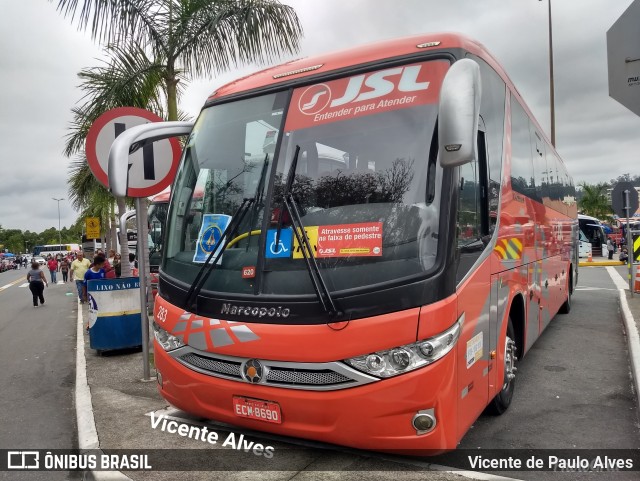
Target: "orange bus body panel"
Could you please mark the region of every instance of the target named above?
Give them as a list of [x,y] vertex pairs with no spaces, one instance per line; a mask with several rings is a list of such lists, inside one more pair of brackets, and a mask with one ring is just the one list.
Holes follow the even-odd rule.
[[[457,357],[454,351],[431,366],[386,380],[348,389],[320,392],[277,388],[210,377],[190,370],[173,359],[155,342],[155,364],[164,377],[160,393],[173,405],[187,412],[250,429],[366,449],[385,451],[439,450],[455,448],[458,440],[455,425],[457,406],[455,399],[455,368]],[[275,424],[236,416],[233,411],[232,398],[238,396],[277,402],[282,410],[282,424]],[[426,407],[435,407],[440,422],[433,431],[418,437],[410,422],[415,413]],[[279,326],[279,330],[295,330],[298,326]]]
[[[419,308],[368,318],[355,320],[332,327],[326,324],[314,325],[300,325],[255,323],[245,324],[217,319],[213,320],[191,314],[186,321],[187,326],[186,330],[174,328],[185,312],[157,296],[154,309],[157,318],[157,313],[160,308],[167,309],[166,322],[160,326],[171,333],[184,335],[185,344],[189,342],[189,335],[204,332],[207,343],[207,351],[226,355],[271,360],[301,362],[327,362],[362,355],[364,345],[368,353],[415,342],[420,312]],[[209,332],[217,329],[224,329],[234,342],[230,345],[214,348]],[[239,325],[248,326],[258,339],[242,342],[231,328]],[[190,328],[192,320],[202,320],[202,327]]]

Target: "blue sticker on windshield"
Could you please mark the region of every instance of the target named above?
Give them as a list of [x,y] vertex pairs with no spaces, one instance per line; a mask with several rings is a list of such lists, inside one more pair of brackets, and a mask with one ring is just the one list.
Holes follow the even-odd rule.
[[277,229],[271,229],[267,231],[266,240],[266,252],[265,254],[266,258],[291,258],[293,230],[289,228],[285,228],[280,230],[280,237],[279,242],[276,246],[276,237]]
[[231,216],[220,214],[204,214],[203,220],[198,237],[196,251],[194,255],[193,262],[200,263],[204,263],[209,255],[220,241],[222,234],[231,220]]

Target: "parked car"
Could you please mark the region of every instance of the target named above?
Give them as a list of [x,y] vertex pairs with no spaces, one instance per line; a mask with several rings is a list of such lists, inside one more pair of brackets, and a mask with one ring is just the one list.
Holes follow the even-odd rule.
[[2,270],[12,270],[17,268],[17,264],[16,266],[12,259],[9,259],[5,258],[0,261],[0,264],[2,264]]

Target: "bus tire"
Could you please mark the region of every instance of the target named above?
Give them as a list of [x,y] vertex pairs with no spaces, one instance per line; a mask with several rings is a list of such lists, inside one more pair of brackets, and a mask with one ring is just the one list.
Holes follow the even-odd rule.
[[561,306],[558,312],[561,314],[568,314],[571,310],[571,299],[573,287],[573,277],[571,269],[569,275],[567,292],[567,296],[565,302]]
[[501,415],[507,410],[511,403],[515,387],[515,373],[517,370],[515,366],[517,359],[516,354],[517,350],[515,340],[515,332],[511,318],[509,316],[504,346],[504,375],[503,386],[501,390],[490,403],[487,409],[488,413],[495,415]]

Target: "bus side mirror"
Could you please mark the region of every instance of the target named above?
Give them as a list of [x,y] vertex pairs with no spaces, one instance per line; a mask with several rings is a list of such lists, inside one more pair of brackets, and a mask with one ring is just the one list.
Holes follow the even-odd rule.
[[193,122],[152,122],[127,129],[118,136],[112,144],[109,152],[108,165],[108,174],[109,190],[117,197],[126,197],[128,192],[129,155],[145,145],[160,140],[177,136],[188,135],[193,127]]
[[477,158],[477,138],[481,92],[481,83],[478,63],[470,59],[462,59],[457,61],[450,67],[445,76],[440,92],[438,125],[439,157],[441,166],[445,168],[462,165]]

